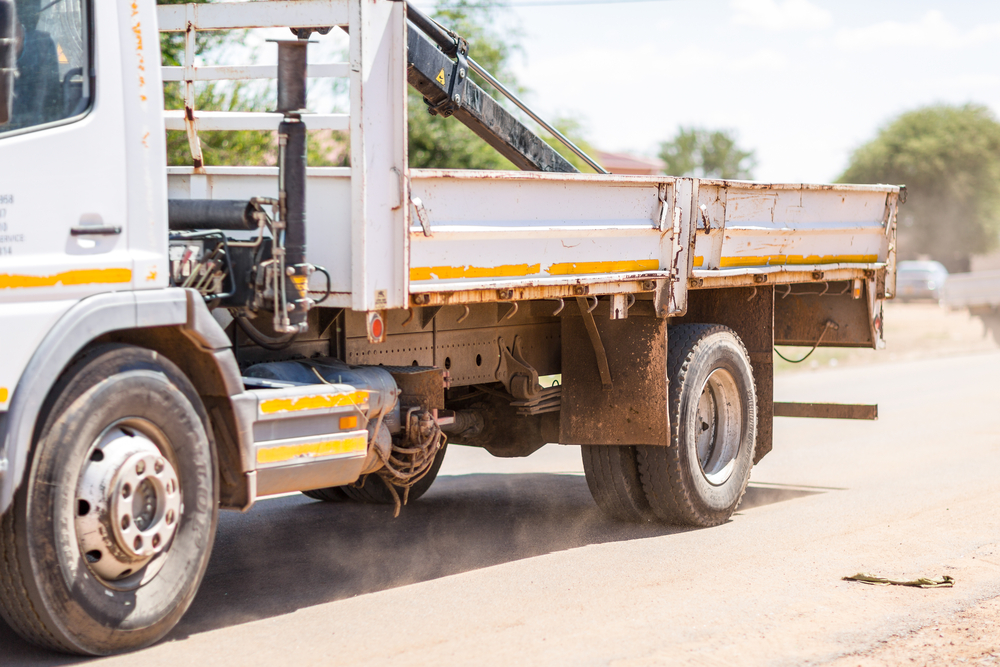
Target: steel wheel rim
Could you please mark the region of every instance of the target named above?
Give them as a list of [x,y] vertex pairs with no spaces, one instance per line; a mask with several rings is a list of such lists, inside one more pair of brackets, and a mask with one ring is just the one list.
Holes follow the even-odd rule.
[[167,438],[158,427],[145,419],[131,418],[118,421],[106,428],[89,448],[80,470],[73,502],[74,529],[81,558],[97,581],[114,590],[134,590],[155,577],[163,565],[179,526],[183,509],[180,482]]
[[742,400],[735,378],[727,369],[716,368],[710,374],[702,387],[696,408],[695,441],[695,453],[703,476],[711,485],[718,486],[724,484],[733,474],[742,439]]

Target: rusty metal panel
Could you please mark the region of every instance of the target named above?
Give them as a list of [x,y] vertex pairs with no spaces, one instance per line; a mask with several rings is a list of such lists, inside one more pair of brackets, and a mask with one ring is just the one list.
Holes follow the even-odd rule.
[[518,336],[526,360],[542,375],[557,374],[560,369],[559,343],[560,327],[558,318],[534,315],[534,310],[551,312],[558,304],[537,304],[537,309],[523,303],[516,311],[500,312],[513,304],[472,304],[466,314],[464,306],[446,306],[434,311],[432,320],[423,324],[422,311],[430,311],[429,307],[387,311],[386,320],[388,335],[382,344],[370,344],[367,338],[364,313],[345,311],[344,324],[348,364],[380,364],[404,366],[434,366],[448,371],[452,387],[494,382],[500,361],[498,338],[503,337],[508,348]]
[[496,327],[482,329],[437,331],[435,335],[435,353],[436,365],[449,370],[453,386],[495,382],[500,360],[498,338],[502,337],[507,348],[513,345],[515,337],[521,337],[521,350],[526,361],[542,375],[559,373],[560,364],[560,326],[558,322],[554,323]]
[[432,332],[404,334],[388,336],[382,344],[370,344],[367,338],[346,338],[346,362],[355,365],[376,365],[413,366],[434,366],[434,342]]
[[774,417],[820,418],[866,420],[877,420],[878,416],[877,404],[850,404],[774,402]]
[[694,290],[689,293],[688,310],[684,317],[671,319],[673,324],[702,323],[721,324],[733,329],[741,339],[750,357],[757,396],[757,415],[758,427],[754,463],[759,462],[773,447],[773,358],[775,307],[775,288],[768,285],[758,287]]
[[445,409],[445,385],[443,372],[440,368],[387,366],[385,368],[392,376],[400,391],[399,402],[405,406],[420,406],[425,409]]
[[[867,298],[869,287],[865,285],[863,298],[853,298],[851,280],[826,284],[803,285],[777,288],[775,292],[774,336],[776,345],[814,346],[822,333],[821,347],[876,347],[878,341],[873,338],[871,299]],[[826,321],[833,321],[837,326],[826,328]]]
[[593,313],[606,354],[612,380],[611,388],[603,389],[594,348],[576,304],[569,304],[562,319],[562,377],[563,385],[560,442],[569,444],[640,445],[665,445],[669,444],[666,361],[667,341],[666,320],[655,316],[651,302],[638,302],[631,310],[627,319],[611,320],[608,303],[601,303]]

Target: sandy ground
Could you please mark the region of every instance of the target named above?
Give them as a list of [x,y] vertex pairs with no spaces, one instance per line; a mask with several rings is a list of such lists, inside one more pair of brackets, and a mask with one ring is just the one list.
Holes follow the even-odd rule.
[[[885,309],[885,329],[886,349],[877,352],[870,350],[819,350],[802,364],[790,364],[775,356],[777,372],[812,371],[839,365],[872,364],[901,360],[974,353],[994,349],[998,346],[987,332],[981,320],[964,311],[952,311],[935,304],[889,302]],[[954,616],[940,619],[939,623],[905,634],[892,637],[867,651],[845,657],[828,664],[832,667],[879,667],[893,665],[1000,665],[1000,597],[985,601]],[[781,348],[785,356],[794,359],[803,356],[798,348]],[[993,563],[1000,567],[1000,554]]]
[[1000,598],[993,598],[931,626],[900,636],[894,637],[871,650],[855,655],[847,656],[828,664],[832,667],[880,667],[894,665],[949,666],[962,664],[975,665],[1000,665]]

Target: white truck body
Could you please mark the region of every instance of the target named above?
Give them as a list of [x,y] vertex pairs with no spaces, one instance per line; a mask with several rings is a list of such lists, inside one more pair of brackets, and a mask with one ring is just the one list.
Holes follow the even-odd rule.
[[995,309],[1000,306],[1000,271],[994,270],[960,274],[950,274],[945,284],[944,301],[947,306],[953,309],[969,308],[974,310],[987,309]]
[[[350,113],[304,116],[307,128],[344,130],[350,134],[351,168],[308,168],[306,191],[309,262],[327,267],[331,290],[317,272],[308,283],[321,323],[319,338],[301,342],[300,359],[326,353],[348,363],[449,368],[452,389],[501,382],[511,391],[512,366],[568,374],[570,329],[559,313],[579,300],[605,388],[591,393],[583,381],[567,381],[561,434],[579,433],[568,425],[589,401],[603,401],[627,384],[609,337],[635,303],[657,334],[649,368],[659,369],[658,401],[666,400],[665,370],[666,326],[719,312],[715,323],[726,324],[742,336],[757,384],[764,454],[770,447],[770,350],[773,343],[880,346],[882,299],[893,296],[895,220],[900,190],[897,186],[790,185],[654,176],[409,169],[407,158],[407,4],[385,0],[307,0],[160,6],[148,0],[127,3],[65,0],[90,12],[85,34],[92,53],[92,102],[83,113],[51,123],[0,134],[0,327],[4,352],[0,366],[0,514],[9,510],[16,493],[31,493],[32,452],[58,380],[88,350],[105,343],[153,350],[185,372],[203,402],[217,448],[222,507],[247,510],[260,494],[350,485],[371,465],[378,429],[405,390],[376,382],[252,383],[243,375],[249,363],[291,358],[244,343],[223,315],[213,319],[200,293],[171,285],[167,200],[241,200],[278,196],[278,168],[201,164],[198,132],[233,129],[277,130],[281,114],[201,112],[192,106],[194,81],[275,77],[274,65],[196,67],[194,44],[197,31],[265,27],[343,27],[351,35],[349,63],[310,63],[310,77],[346,77],[351,91]],[[95,645],[71,628],[47,645],[85,653],[106,653],[155,641],[176,618],[144,638]],[[196,167],[166,167],[166,131],[188,131]],[[160,67],[159,31],[187,33],[186,66]],[[179,81],[188,89],[189,110],[163,111],[163,81]],[[755,300],[762,304],[742,330],[742,305]],[[445,405],[425,405],[443,425]],[[372,331],[372,315],[380,317],[388,332]],[[527,342],[521,355],[515,334]],[[451,316],[435,322],[439,308]]]

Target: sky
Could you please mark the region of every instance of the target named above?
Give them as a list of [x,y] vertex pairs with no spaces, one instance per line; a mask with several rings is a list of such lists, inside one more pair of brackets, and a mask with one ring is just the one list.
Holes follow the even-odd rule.
[[902,112],[933,103],[984,104],[1000,117],[1000,1],[848,0],[666,0],[554,6],[518,6],[539,0],[510,0],[508,23],[521,31],[522,56],[513,65],[519,80],[531,91],[527,99],[544,117],[573,116],[583,122],[588,140],[599,149],[651,155],[683,125],[736,131],[741,147],[755,150],[758,161],[755,178],[764,181],[830,182],[846,168],[852,151],[875,136],[879,128]]

